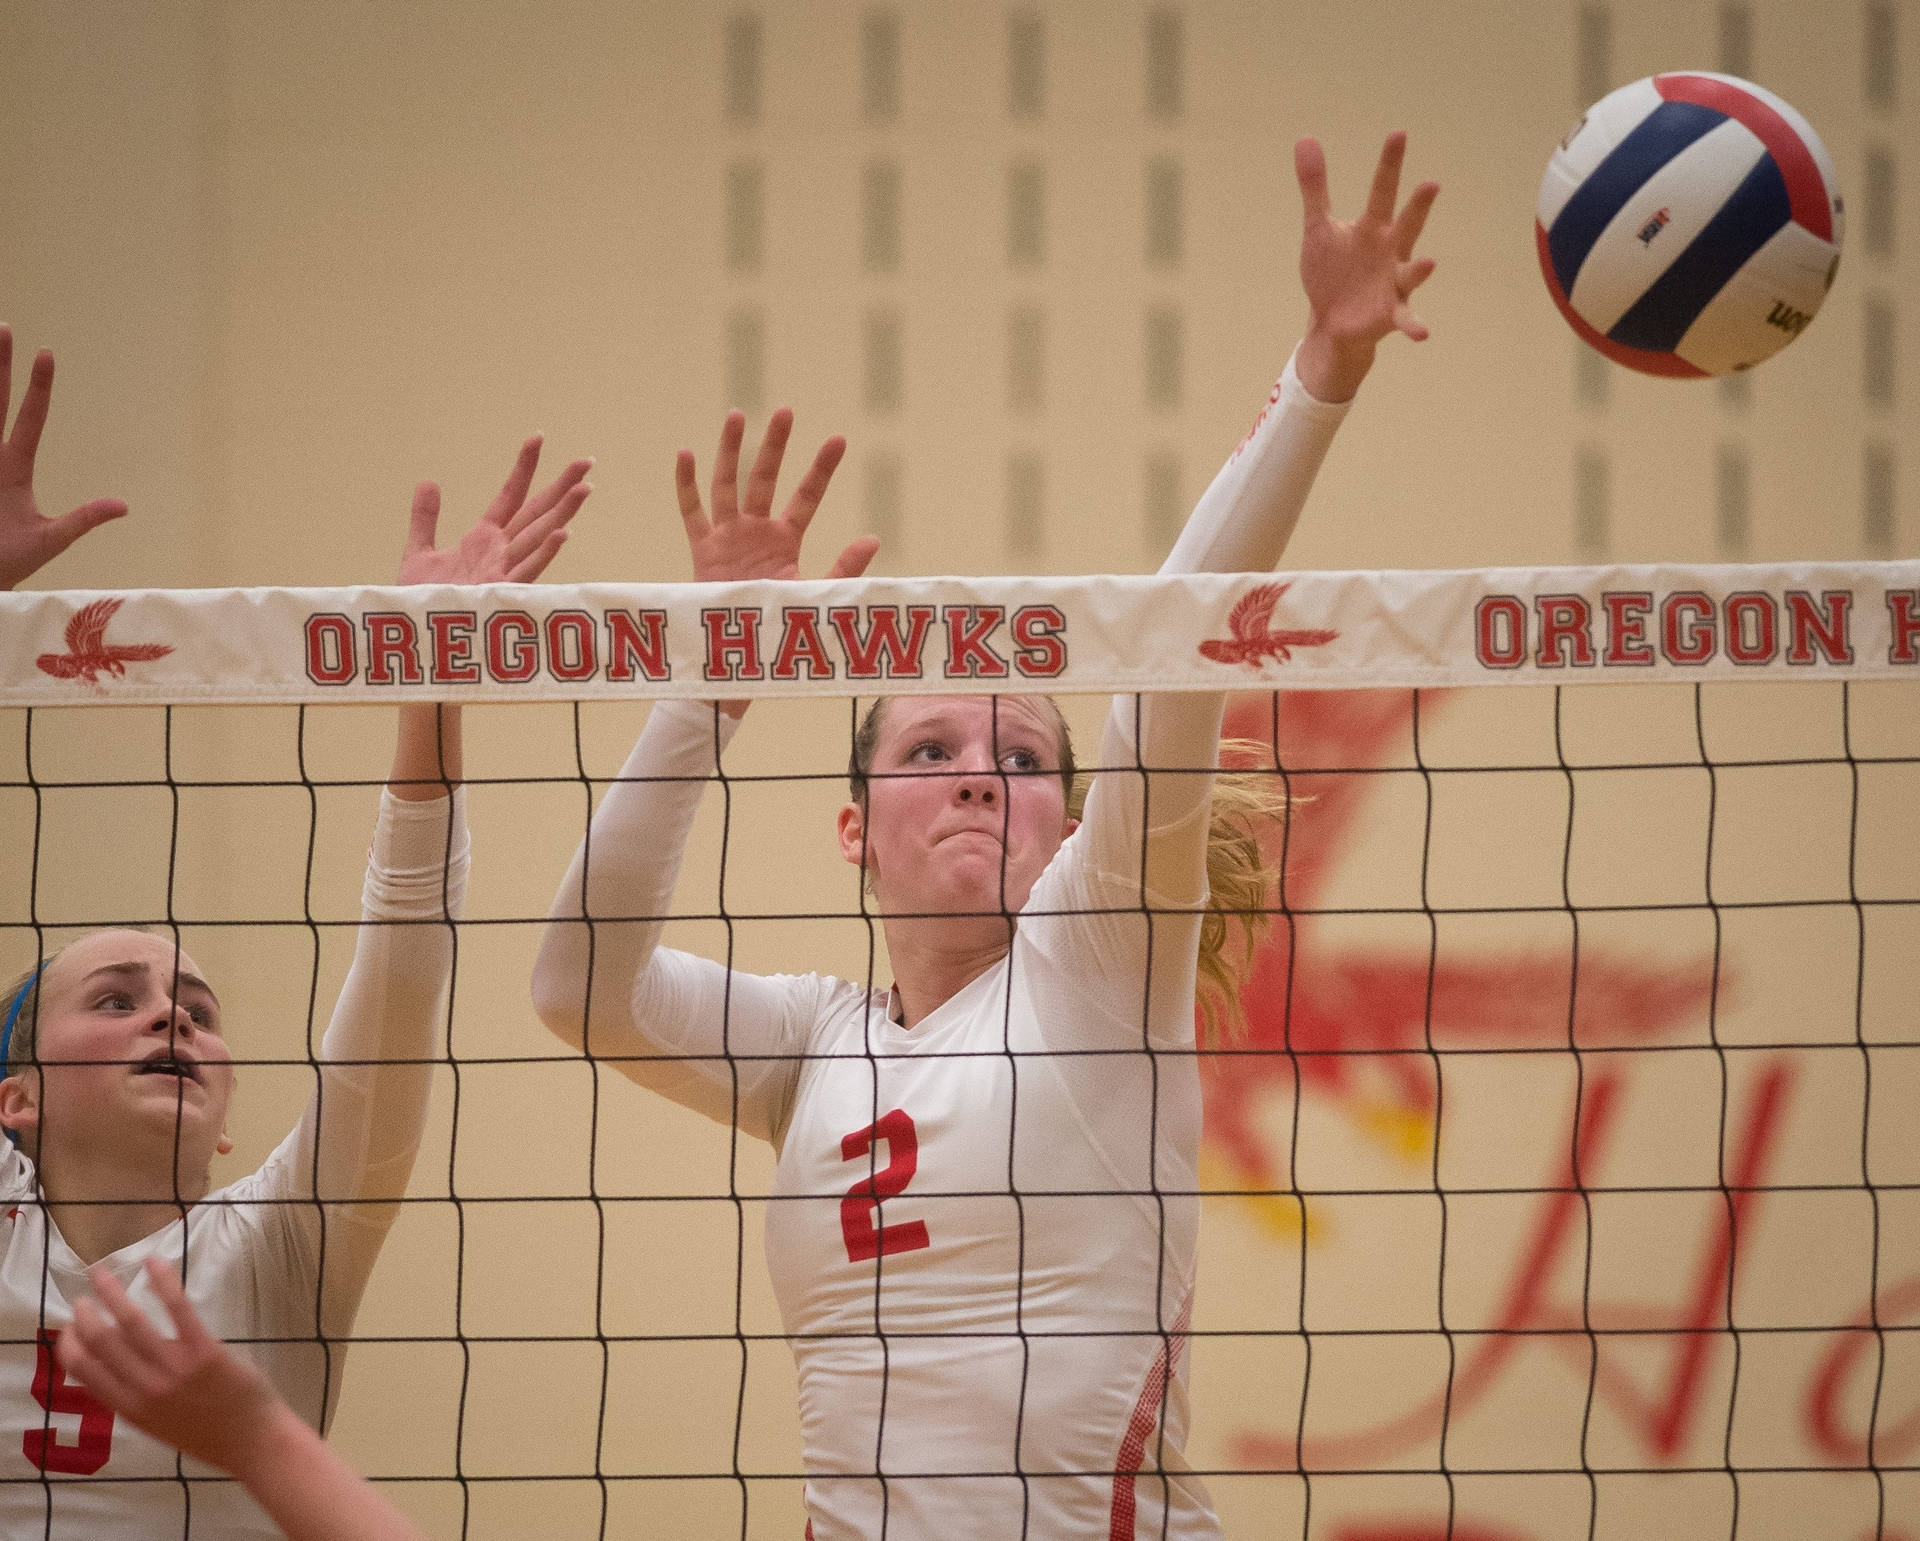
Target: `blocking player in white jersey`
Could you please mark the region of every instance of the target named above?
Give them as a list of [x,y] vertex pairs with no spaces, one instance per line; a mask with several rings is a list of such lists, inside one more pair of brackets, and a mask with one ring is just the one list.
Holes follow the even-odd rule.
[[[893,989],[816,976],[759,977],[659,946],[660,923],[580,918],[667,915],[693,809],[745,704],[657,706],[562,885],[534,979],[536,1005],[550,1028],[643,1083],[777,1146],[777,1174],[765,1230],[769,1268],[798,1364],[809,1528],[815,1541],[1094,1536],[1200,1538],[1219,1534],[1208,1497],[1185,1460],[1188,1325],[1195,1283],[1201,1093],[1196,1063],[1195,991],[1208,891],[1209,804],[1224,698],[1183,695],[1116,698],[1081,819],[1069,817],[1071,753],[1059,714],[1044,697],[896,697],[875,708],[855,738],[851,800],[838,815],[842,854],[862,866],[883,917]],[[1396,213],[1403,137],[1383,151],[1364,215],[1350,225],[1330,218],[1320,146],[1295,148],[1305,212],[1302,270],[1312,321],[1259,424],[1205,493],[1162,572],[1266,570],[1277,561],[1332,436],[1386,334],[1425,335],[1407,300],[1433,266],[1413,249],[1437,187],[1424,183]],[[829,440],[783,515],[769,515],[790,417],[777,413],[741,501],[735,484],[742,422],[736,413],[723,436],[708,519],[683,452],[677,474],[697,579],[796,577],[799,543],[844,445]],[[878,544],[862,538],[840,554],[831,575],[860,573]]]
[[[236,1075],[215,988],[171,936],[126,929],[95,930],[55,952],[0,994],[0,1121],[11,1142],[0,1146],[0,1535],[70,1541],[267,1538],[282,1534],[239,1485],[135,1428],[66,1373],[56,1346],[90,1287],[88,1265],[106,1269],[156,1322],[167,1318],[144,1264],[156,1261],[182,1280],[190,1305],[218,1336],[239,1342],[289,1406],[321,1432],[335,1410],[343,1348],[376,1255],[398,1211],[424,1127],[434,1048],[468,864],[458,706],[403,705],[397,746],[372,845],[354,959],[318,1052],[314,1093],[296,1127],[255,1173],[211,1192],[210,1162],[231,1148],[224,1126]],[[434,551],[439,489],[419,487],[399,583],[529,581],[548,566],[589,489],[583,460],[531,498],[539,439],[526,443],[502,492],[458,547]]]

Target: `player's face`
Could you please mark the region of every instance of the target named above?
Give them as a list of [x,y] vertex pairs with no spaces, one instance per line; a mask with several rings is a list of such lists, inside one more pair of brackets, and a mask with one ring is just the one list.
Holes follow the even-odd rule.
[[80,939],[64,950],[42,978],[37,1024],[38,1076],[28,1073],[18,1078],[31,1092],[42,1169],[59,1162],[63,1148],[85,1149],[94,1158],[108,1151],[153,1152],[169,1173],[173,1166],[177,1123],[179,1170],[183,1178],[203,1173],[222,1142],[235,1077],[229,1049],[221,1033],[220,1004],[195,963],[167,938],[128,931],[103,931]]
[[1071,828],[1065,809],[1058,718],[1042,697],[930,697],[894,699],[885,707],[869,770],[865,810],[851,804],[841,817],[841,845],[850,862],[865,861],[878,899],[887,913],[999,914],[1018,911]]

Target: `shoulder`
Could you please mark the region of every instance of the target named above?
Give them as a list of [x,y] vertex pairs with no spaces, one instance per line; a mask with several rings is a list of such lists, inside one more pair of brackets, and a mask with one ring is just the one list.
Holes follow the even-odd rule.
[[205,1197],[190,1212],[186,1245],[208,1299],[195,1301],[209,1318],[232,1326],[244,1321],[260,1331],[290,1319],[304,1322],[310,1335],[315,1288],[319,1280],[322,1233],[321,1206],[303,1201],[276,1160]]
[[289,1132],[258,1168],[208,1193],[195,1207],[196,1223],[234,1236],[274,1234],[301,1241],[317,1226],[312,1202],[314,1178],[310,1165],[300,1159],[300,1129]]
[[863,1043],[867,1023],[876,1014],[885,1015],[889,991],[829,974],[772,975],[768,981],[784,992],[788,1013],[789,1041],[798,1052],[809,1053],[848,1039]]
[[846,1023],[864,1023],[871,1011],[885,1011],[888,991],[826,973],[794,976],[773,976],[789,988],[796,1010],[815,1035]]

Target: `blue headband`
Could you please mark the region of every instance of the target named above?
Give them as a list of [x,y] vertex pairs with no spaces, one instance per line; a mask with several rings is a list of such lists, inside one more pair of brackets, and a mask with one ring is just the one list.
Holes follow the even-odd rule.
[[[32,992],[46,966],[46,962],[42,962],[14,996],[6,1012],[4,1027],[0,1029],[0,1076],[5,1074],[14,1029],[27,995]],[[15,1132],[9,1128],[4,1131],[6,1139],[17,1144]]]
[[11,1040],[16,1023],[27,995],[32,992],[46,966],[45,961],[35,968],[33,973],[15,994],[7,1010],[4,1027],[0,1029],[0,1074],[4,1074],[10,1052]]

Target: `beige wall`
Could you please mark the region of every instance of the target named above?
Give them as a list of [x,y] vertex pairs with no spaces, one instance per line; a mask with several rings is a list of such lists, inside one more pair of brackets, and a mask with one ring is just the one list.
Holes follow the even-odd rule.
[[[0,318],[62,362],[39,482],[49,508],[112,492],[135,510],[46,570],[44,586],[349,583],[390,577],[414,479],[442,480],[453,526],[482,506],[524,432],[545,428],[555,456],[596,453],[596,494],[554,578],[683,577],[668,472],[677,445],[708,453],[728,397],[730,317],[764,318],[766,400],[795,405],[803,441],[843,429],[854,441],[815,556],[888,513],[887,571],[1150,570],[1166,544],[1147,492],[1150,460],[1190,499],[1251,419],[1301,326],[1289,144],[1306,131],[1328,140],[1336,200],[1351,209],[1385,129],[1409,129],[1412,173],[1440,177],[1424,348],[1390,343],[1326,470],[1291,557],[1311,567],[1920,555],[1912,434],[1862,383],[1871,305],[1898,310],[1896,390],[1914,380],[1916,10],[1900,0],[1896,103],[1869,102],[1861,4],[1607,4],[1606,84],[1723,59],[1723,9],[1750,18],[1751,74],[1799,105],[1827,139],[1853,207],[1848,254],[1819,320],[1741,395],[1582,368],[1538,277],[1529,222],[1543,160],[1583,105],[1579,6],[1185,0],[1182,111],[1148,114],[1145,6],[1112,0],[1043,3],[1044,103],[1037,118],[1010,113],[1005,6],[901,3],[898,117],[862,114],[861,3],[762,3],[764,95],[753,122],[728,116],[723,79],[728,8],[691,4],[12,3],[0,9]],[[357,1358],[336,1432],[364,1468],[433,1479],[394,1492],[444,1535],[594,1535],[602,1333],[719,1335],[610,1350],[603,1470],[715,1472],[708,1483],[615,1483],[607,1534],[737,1534],[797,1534],[794,1483],[729,1476],[743,1332],[778,1335],[751,1200],[733,1201],[724,1133],[558,1056],[521,1005],[534,928],[581,824],[579,783],[476,786],[473,920],[463,935],[450,1048],[415,1189],[368,1297]],[[1771,1194],[1740,1264],[1735,1320],[1831,1328],[1916,1271],[1915,1051],[1854,1048],[1853,981],[1865,930],[1864,1036],[1912,1039],[1914,907],[1726,912],[1721,1042],[1842,1046],[1717,1056],[1700,1013],[1659,1031],[1696,1052],[1592,1060],[1627,1077],[1607,1159],[1617,1182],[1714,1184],[1771,1065],[1793,1080],[1772,1177],[1844,1190]],[[1719,1473],[1735,1362],[1744,1378],[1734,1458],[1743,1467],[1816,1463],[1805,1405],[1832,1333],[1718,1339],[1677,1445],[1658,1447],[1641,1403],[1671,1407],[1671,1344],[1622,1340],[1581,1445],[1586,1353],[1530,1345],[1466,1398],[1448,1441],[1318,1446],[1322,1467],[1378,1462],[1426,1475],[1315,1478],[1311,1533],[1338,1541],[1445,1525],[1448,1468],[1557,1467],[1561,1476],[1454,1478],[1461,1535],[1552,1537],[1601,1536],[1729,1535],[1736,1485],[1742,1538],[1869,1535],[1874,1480]],[[1466,1365],[1552,1206],[1539,1194],[1434,1198],[1433,1109],[1371,1067],[1348,1083],[1262,1090],[1252,1107],[1286,1184],[1406,1191],[1314,1202],[1304,1240],[1290,1200],[1209,1199],[1197,1390],[1196,1461],[1264,1468],[1302,1400],[1301,1326],[1434,1327],[1440,1221],[1448,1223],[1448,1321]],[[344,968],[353,911],[372,788],[322,787],[311,805],[301,787],[28,791],[25,721],[0,723],[0,896],[9,962],[33,952],[28,922],[174,912],[261,1057],[303,1057],[316,948],[321,1014]],[[1575,902],[1693,906],[1584,920],[1583,947],[1679,976],[1713,953],[1703,772],[1581,778]],[[153,712],[35,714],[35,780],[178,780],[298,777],[292,713]],[[1715,899],[1846,898],[1846,768],[1727,773],[1718,784]],[[1434,902],[1562,904],[1564,777],[1439,778]],[[1550,1183],[1571,1141],[1572,1056],[1449,1061],[1437,1168],[1450,1188]],[[1593,1205],[1595,1324],[1670,1325],[1713,1251],[1722,1197],[1693,1193]],[[793,914],[858,906],[829,838],[830,794],[805,784],[744,793],[727,870],[729,906]],[[1857,691],[1845,739],[1835,693],[1710,699],[1716,754],[1915,755],[1911,693]],[[1379,1429],[1446,1384],[1446,1338],[1316,1338],[1308,1434],[1327,1440]],[[1402,743],[1353,837],[1328,854],[1322,904],[1416,907],[1425,786]],[[1581,691],[1567,702],[1569,756],[1698,759],[1686,696]],[[1426,711],[1426,756],[1555,763],[1551,698],[1487,692]],[[473,712],[471,768],[501,778],[576,777],[570,714],[544,706]],[[1913,900],[1912,764],[1866,769],[1858,880],[1873,898]],[[748,1350],[742,1468],[797,1471],[790,1359],[770,1335]],[[831,769],[845,740],[838,711],[764,705],[740,745],[749,769]],[[864,924],[746,923],[740,955],[754,967],[867,971]],[[380,712],[310,712],[306,772],[317,781],[378,778],[388,725]],[[1566,913],[1449,923],[1442,949],[1470,964],[1568,954]],[[248,1072],[231,1173],[260,1158],[295,1115],[307,1083],[298,1064]],[[1296,1476],[1218,1480],[1234,1536],[1300,1536],[1308,1492]],[[862,253],[862,168],[878,159],[901,170],[900,262],[876,271]],[[1015,162],[1044,168],[1045,255],[1029,267],[1008,258],[1005,180]],[[728,266],[724,189],[737,164],[764,168],[764,257]],[[1855,189],[1874,146],[1896,155],[1895,250],[1867,251]],[[1324,926],[1316,945],[1417,962],[1429,936],[1421,918]],[[1177,161],[1183,188],[1179,261],[1147,256],[1146,163]],[[1008,318],[1019,307],[1044,316],[1043,402],[1011,400]],[[1177,401],[1149,401],[1146,315],[1179,315],[1185,355]],[[903,370],[897,404],[874,399],[863,336],[876,312],[899,318]],[[588,770],[611,774],[644,713],[636,706],[583,715]],[[1869,445],[1891,449],[1900,472],[1891,527],[1868,528],[1861,472]],[[1717,536],[1718,467],[1729,452],[1750,466],[1747,539]],[[1579,1248],[1554,1252],[1541,1320],[1579,1327]],[[1882,1428],[1920,1402],[1913,1351],[1890,1338]],[[708,808],[681,900],[711,910],[720,831]],[[1607,464],[1608,522],[1583,534],[1575,514],[1579,457]],[[1041,465],[1038,527],[1009,525],[1010,459]],[[764,1192],[771,1159],[743,1144],[734,1192]],[[1581,1467],[1704,1467],[1704,1476],[1584,1478]],[[1920,1485],[1886,1479],[1887,1519],[1920,1515]],[[900,467],[897,511],[869,491],[884,464]],[[1870,1383],[1853,1376],[1845,1416],[1864,1427]],[[1215,1149],[1221,1186],[1261,1186]],[[718,924],[687,924],[684,945],[719,946]],[[1331,754],[1339,723],[1294,747]],[[1861,1187],[1863,1122],[1879,1198]]]

